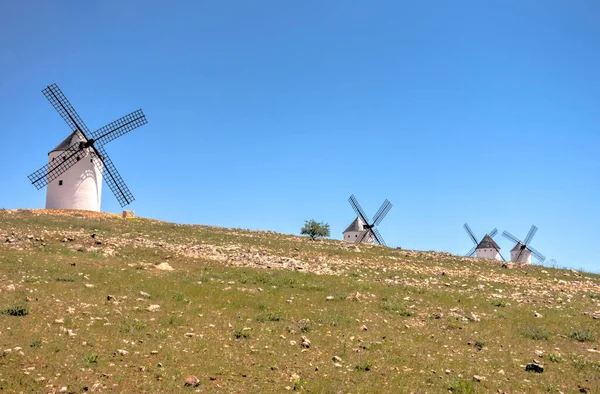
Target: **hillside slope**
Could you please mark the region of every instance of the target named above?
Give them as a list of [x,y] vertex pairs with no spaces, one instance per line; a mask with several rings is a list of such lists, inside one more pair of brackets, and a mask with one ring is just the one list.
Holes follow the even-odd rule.
[[[138,218],[125,220],[116,215],[60,211],[0,211],[0,392],[212,392],[259,393],[291,390],[317,393],[412,392],[482,392],[600,392],[600,279],[599,275],[534,266],[505,268],[498,262],[470,259],[442,253],[406,251],[376,246],[357,246],[337,241],[317,241],[274,233],[175,224]],[[543,373],[527,372],[525,366],[535,360],[544,367]],[[188,374],[199,377],[200,386],[183,387]]]

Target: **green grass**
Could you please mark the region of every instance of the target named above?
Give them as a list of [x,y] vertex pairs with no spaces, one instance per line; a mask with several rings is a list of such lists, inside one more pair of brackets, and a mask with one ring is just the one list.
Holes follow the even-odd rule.
[[[591,392],[600,391],[600,354],[587,350],[596,347],[600,328],[590,314],[597,311],[598,275],[570,276],[567,285],[555,286],[569,271],[533,266],[503,269],[500,264],[431,252],[419,252],[363,245],[358,250],[351,245],[329,240],[311,241],[303,238],[267,232],[180,225],[144,219],[123,220],[117,216],[57,212],[51,215],[33,211],[1,211],[0,216],[0,392],[57,392],[66,385],[69,392],[99,391],[165,393],[195,391],[183,386],[186,375],[198,375],[203,392],[278,393],[288,391],[318,393],[460,392],[576,392],[583,385]],[[523,365],[538,357],[547,365],[542,376],[527,374]],[[154,267],[168,261],[174,271],[159,271]],[[303,335],[311,341],[310,349],[301,345]],[[473,375],[486,376],[485,381],[474,382]],[[152,313],[146,309],[151,305],[161,306]],[[535,319],[533,311],[539,311],[544,317]],[[4,242],[9,235],[16,242]]]

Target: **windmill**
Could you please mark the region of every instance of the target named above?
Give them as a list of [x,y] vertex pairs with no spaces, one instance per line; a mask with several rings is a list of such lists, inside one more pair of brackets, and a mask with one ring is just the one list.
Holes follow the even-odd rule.
[[499,260],[500,259],[505,260],[500,252],[500,248],[498,244],[492,238],[497,234],[498,230],[495,228],[490,232],[485,235],[480,241],[478,241],[470,227],[466,222],[463,226],[469,237],[475,245],[465,256],[469,257],[473,257],[474,253],[479,258],[483,258]]
[[531,255],[533,254],[540,262],[544,262],[547,258],[539,252],[529,245],[532,240],[538,229],[535,225],[532,225],[523,242],[516,237],[506,231],[503,231],[502,236],[516,243],[511,252],[511,261],[519,263],[531,263]]
[[371,223],[364,211],[353,194],[349,199],[350,204],[358,216],[348,227],[343,233],[344,240],[351,242],[362,243],[362,242],[371,243],[376,242],[381,245],[386,245],[380,233],[375,227],[379,225],[383,219],[392,208],[392,204],[386,199],[376,213],[372,222]]
[[106,152],[104,145],[147,123],[146,118],[141,109],[135,111],[91,133],[86,125],[56,84],[52,84],[41,91],[71,129],[72,133],[49,153],[49,163],[27,177],[38,190],[47,185],[46,208],[100,210],[102,178],[104,179],[122,207],[127,205],[134,201],[133,196]]

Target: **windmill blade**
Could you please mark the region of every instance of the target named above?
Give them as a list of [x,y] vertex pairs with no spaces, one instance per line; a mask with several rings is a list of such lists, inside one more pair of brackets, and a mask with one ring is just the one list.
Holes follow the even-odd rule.
[[500,249],[496,249],[502,260],[502,261],[506,262],[506,259],[505,259],[500,251]]
[[94,147],[96,152],[93,156],[94,162],[98,168],[102,170],[104,179],[122,207],[126,206],[135,200],[124,181],[121,177],[116,168],[110,159],[103,146]]
[[502,236],[503,236],[508,239],[516,243],[522,242],[516,237],[506,231],[503,231]]
[[392,208],[392,204],[386,199],[378,211],[375,215],[373,220],[374,220],[373,224],[375,225],[379,225],[384,218],[391,209]]
[[526,247],[531,251],[531,252],[539,261],[543,263],[546,259],[546,257],[540,253],[540,252],[533,248],[529,246]]
[[532,225],[528,233],[523,242],[523,244],[528,245],[531,241],[538,229],[535,225]]
[[518,254],[517,255],[514,261],[518,263],[522,254],[522,253],[525,248],[523,247],[521,247]]
[[141,109],[129,114],[93,132],[92,137],[97,145],[103,145],[147,123],[146,118]]
[[476,250],[477,245],[473,247],[470,251],[465,254],[466,257],[473,257],[474,254]]
[[497,228],[495,228],[489,233],[488,234],[492,239],[498,232]]
[[59,155],[54,158],[54,160],[31,174],[28,177],[32,184],[39,190],[61,175],[76,163],[87,156],[89,152],[85,149],[82,149],[80,143],[76,142]]
[[381,245],[386,246],[386,244],[378,229],[374,228],[370,230],[374,236],[375,240]]
[[370,232],[370,230],[364,230],[366,231],[362,231],[358,238],[357,238],[355,242],[358,243],[362,243]]
[[387,202],[389,203],[388,199],[387,201],[386,199],[381,205],[377,211],[376,212],[374,216],[373,221],[379,216],[385,207]]
[[369,225],[369,220],[364,211],[358,202],[353,194],[349,197],[349,201],[352,207],[356,213],[363,221],[365,225]]
[[55,83],[42,90],[42,92],[49,101],[73,131],[80,130],[87,140],[91,133],[81,118],[72,106],[66,97]]
[[472,240],[475,245],[476,245],[480,242],[477,241],[477,239],[473,233],[470,227],[466,222],[463,226],[465,229],[465,230],[469,236]]

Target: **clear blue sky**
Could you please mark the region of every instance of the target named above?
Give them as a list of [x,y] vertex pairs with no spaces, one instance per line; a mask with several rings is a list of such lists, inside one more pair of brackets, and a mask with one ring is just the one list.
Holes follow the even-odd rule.
[[[92,130],[141,107],[150,123],[105,146],[137,200],[129,207],[141,216],[173,221],[297,233],[306,218],[327,221],[336,239],[355,216],[347,200],[352,192],[371,216],[386,197],[395,205],[379,229],[390,246],[466,253],[472,245],[461,226],[466,220],[479,237],[496,226],[523,238],[532,223],[540,228],[531,245],[562,266],[599,271],[598,252],[600,141],[600,1],[566,1],[295,1],[183,1],[179,2],[129,1],[1,1],[0,6],[0,90],[1,94],[0,208],[43,208],[46,194],[29,184],[27,175],[46,163],[47,153],[70,132],[67,126],[41,94],[42,88],[56,81]],[[105,187],[103,211],[121,211],[113,195]],[[505,256],[512,244],[499,236]]]

